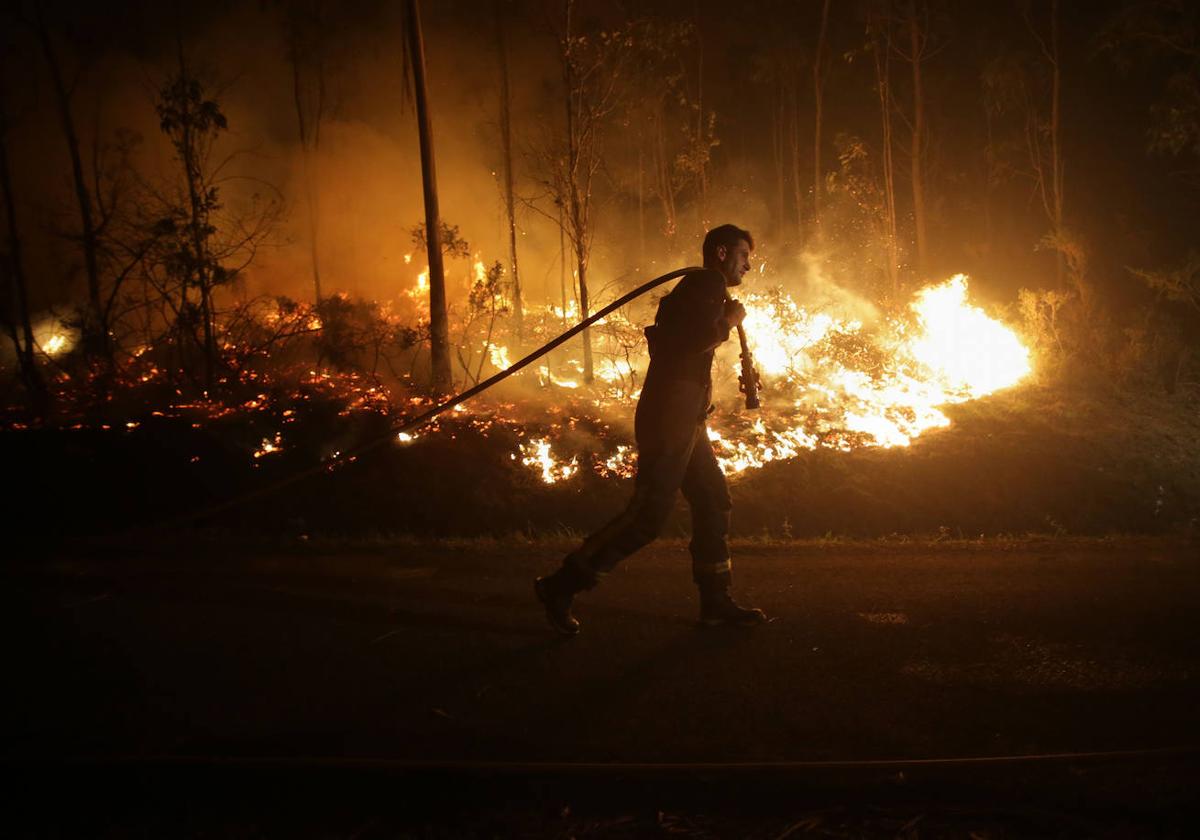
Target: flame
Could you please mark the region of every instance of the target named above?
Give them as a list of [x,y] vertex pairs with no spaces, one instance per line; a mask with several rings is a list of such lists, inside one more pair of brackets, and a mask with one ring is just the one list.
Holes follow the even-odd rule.
[[488,351],[491,363],[498,370],[506,370],[512,363],[509,356],[509,352],[507,346],[492,344],[489,345],[485,343],[485,347]]
[[59,354],[69,348],[69,341],[66,336],[59,334],[54,334],[47,339],[43,346],[43,350],[47,355],[52,356]]
[[907,347],[914,358],[927,366],[949,390],[961,392],[974,399],[1014,384],[1031,371],[1029,353],[1011,330],[967,303],[967,277],[959,273],[941,286],[928,287],[919,292],[912,308],[917,316],[922,334]]
[[521,464],[540,470],[542,481],[549,484],[568,479],[578,472],[578,458],[572,458],[570,462],[564,463],[556,460],[551,451],[551,444],[549,440],[544,438],[535,438],[519,445],[522,455]]
[[[905,447],[926,431],[951,425],[943,407],[988,395],[1018,382],[1031,372],[1029,353],[1012,330],[968,302],[968,278],[962,274],[920,290],[901,316],[869,325],[858,319],[807,310],[782,291],[749,295],[742,301],[747,308],[746,331],[765,390],[763,411],[751,419],[737,412],[722,412],[712,417],[709,438],[722,470],[731,476],[822,447],[845,451],[863,447]],[[595,374],[612,399],[629,401],[636,393],[620,394],[611,384],[629,381],[644,367],[645,359],[626,360],[601,356]],[[539,471],[548,484],[575,474],[553,458],[548,442],[544,450],[522,447],[523,463]],[[593,470],[603,476],[631,476],[635,453],[619,446],[610,455],[596,454]],[[735,382],[740,368],[735,341],[724,346],[713,369],[719,395]],[[558,378],[547,365],[539,368],[541,384],[578,389],[578,381]]]
[[36,343],[46,355],[51,357],[64,354],[72,350],[78,338],[77,332],[54,317],[48,317],[33,327],[34,339]]

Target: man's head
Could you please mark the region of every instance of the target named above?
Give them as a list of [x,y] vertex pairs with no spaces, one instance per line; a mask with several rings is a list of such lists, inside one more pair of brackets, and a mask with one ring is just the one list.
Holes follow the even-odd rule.
[[711,229],[705,237],[702,248],[704,267],[720,271],[725,277],[727,286],[736,286],[741,284],[743,275],[749,270],[749,255],[755,244],[750,233],[731,224],[726,224]]

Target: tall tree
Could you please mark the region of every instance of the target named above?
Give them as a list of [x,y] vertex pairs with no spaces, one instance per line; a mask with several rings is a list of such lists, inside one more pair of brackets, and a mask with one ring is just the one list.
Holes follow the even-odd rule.
[[892,28],[890,0],[885,0],[882,8],[871,12],[868,17],[867,27],[876,79],[876,90],[880,108],[882,176],[884,192],[884,229],[888,258],[887,268],[893,296],[898,296],[900,290],[897,218],[895,191],[894,148],[892,119],[894,107],[891,83]]
[[830,0],[822,0],[822,10],[813,65],[814,113],[813,190],[813,224],[818,234],[821,234],[821,212],[823,183],[822,150],[824,90],[828,65],[826,58],[830,4]]
[[87,315],[83,326],[84,346],[89,355],[111,368],[113,360],[108,325],[104,320],[98,252],[98,238],[91,195],[85,174],[78,135],[72,111],[73,90],[66,83],[61,62],[51,34],[44,17],[42,5],[34,3],[33,26],[49,71],[61,126],[71,162],[72,181],[80,218],[80,244],[83,251],[88,297]]
[[24,385],[32,414],[36,417],[44,417],[48,409],[49,393],[37,365],[34,353],[35,343],[29,309],[27,284],[14,194],[9,165],[7,108],[2,96],[5,87],[0,80],[0,186],[7,223],[7,247],[0,257],[3,261],[2,269],[11,292],[13,313],[9,311],[9,305],[4,307],[4,320],[17,357],[22,381]]
[[928,56],[929,39],[928,28],[928,7],[925,0],[908,0],[906,25],[908,32],[908,50],[906,57],[912,68],[912,110],[910,124],[911,137],[910,174],[913,208],[914,235],[916,244],[916,269],[919,276],[927,269],[928,253],[924,162],[926,143],[926,117],[923,66]]
[[314,290],[314,300],[319,304],[323,297],[319,253],[319,179],[317,171],[321,127],[326,107],[326,50],[329,34],[323,0],[291,0],[287,9],[288,58],[292,71],[293,102],[295,108],[302,160],[302,171],[308,227],[310,258]]
[[513,314],[518,339],[523,338],[523,305],[517,251],[517,227],[515,217],[513,178],[511,99],[509,79],[509,57],[506,33],[504,0],[495,0],[495,22],[501,74],[500,85],[500,124],[504,173],[504,192],[508,226]]
[[[564,0],[564,20],[559,53],[563,82],[564,131],[559,141],[546,150],[543,158],[550,171],[546,182],[557,205],[562,207],[562,228],[571,247],[582,319],[590,314],[590,294],[588,272],[594,233],[593,216],[593,184],[603,162],[602,148],[605,122],[620,102],[620,89],[632,52],[632,35],[624,29],[585,34],[575,32],[574,0]],[[590,328],[583,331],[584,378],[589,384],[595,379]]]
[[[1022,13],[1027,27],[1038,46],[1042,57],[1050,71],[1050,84],[1049,120],[1046,126],[1049,149],[1044,152],[1040,146],[1040,135],[1031,140],[1030,157],[1037,174],[1038,191],[1051,228],[1050,241],[1063,243],[1067,239],[1064,227],[1064,169],[1061,145],[1061,58],[1059,32],[1059,0],[1050,0],[1048,20],[1044,25],[1035,21],[1028,5],[1022,5]],[[1055,246],[1057,254],[1057,280],[1060,287],[1064,284],[1066,257],[1063,249]]]
[[189,290],[195,288],[198,298],[205,389],[210,392],[215,388],[218,357],[215,332],[213,290],[231,279],[212,250],[212,238],[216,231],[213,217],[220,207],[219,190],[211,184],[207,167],[208,155],[213,141],[219,133],[227,129],[227,121],[217,102],[208,98],[201,82],[188,68],[182,44],[178,44],[178,72],[161,91],[157,109],[161,127],[170,140],[183,171],[184,206],[180,215],[181,226],[176,268],[180,285],[180,311],[190,332],[192,307],[189,302]]
[[446,295],[442,249],[439,239],[441,228],[437,189],[432,130],[428,106],[424,44],[421,26],[418,0],[406,0],[408,47],[408,66],[411,70],[418,125],[425,213],[426,250],[429,264],[429,289],[432,384],[435,391],[444,392],[449,390],[452,380]]

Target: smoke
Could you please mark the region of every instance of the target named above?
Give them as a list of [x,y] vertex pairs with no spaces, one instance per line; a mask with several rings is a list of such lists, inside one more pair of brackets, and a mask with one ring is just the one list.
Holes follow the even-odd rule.
[[843,320],[857,320],[867,324],[878,320],[880,314],[876,305],[866,297],[841,285],[831,277],[827,255],[806,250],[797,257],[799,282],[793,296],[811,311],[821,311]]

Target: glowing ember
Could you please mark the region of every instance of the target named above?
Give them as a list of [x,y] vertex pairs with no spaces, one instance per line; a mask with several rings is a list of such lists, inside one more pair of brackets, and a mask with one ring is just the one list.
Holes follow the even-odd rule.
[[597,472],[606,477],[612,476],[626,478],[633,477],[636,473],[637,453],[633,446],[621,444],[617,446],[612,455],[596,465]]
[[282,439],[280,433],[276,433],[273,438],[263,438],[260,445],[259,449],[254,452],[253,456],[256,460],[271,454],[276,454],[282,451]]

